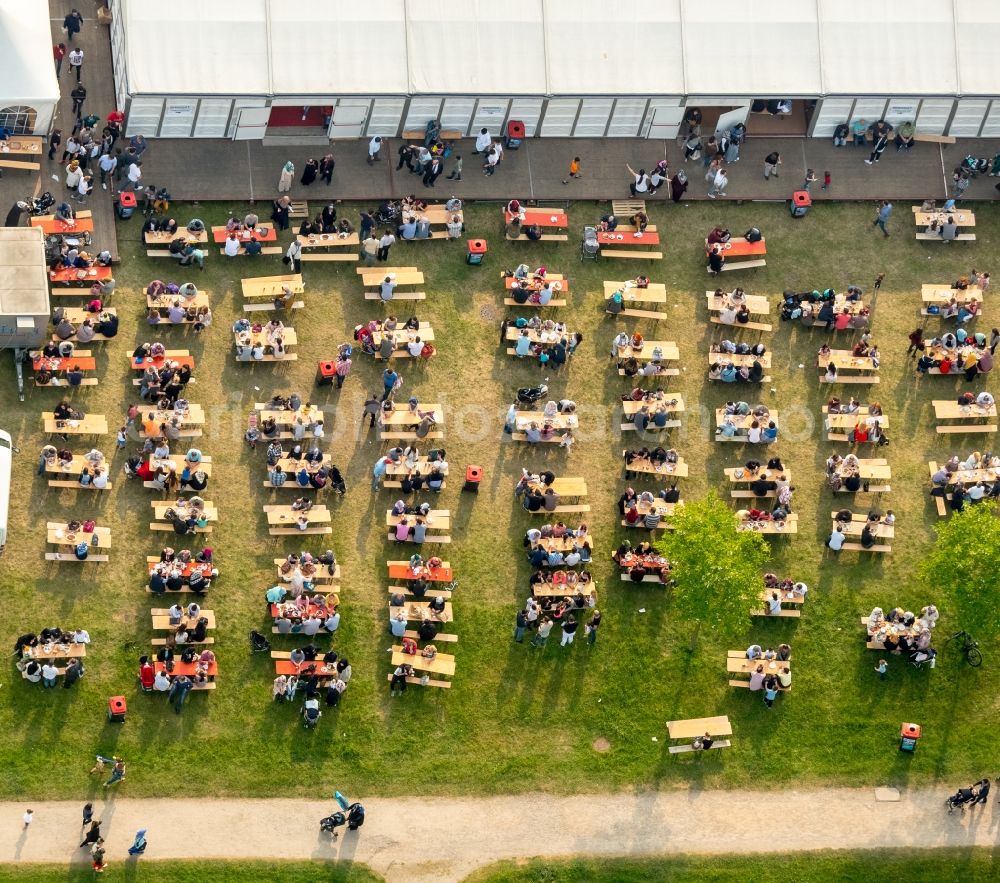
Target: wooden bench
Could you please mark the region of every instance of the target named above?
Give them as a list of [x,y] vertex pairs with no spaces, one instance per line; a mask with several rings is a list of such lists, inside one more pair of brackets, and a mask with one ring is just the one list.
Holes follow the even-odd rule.
[[308,202],[304,200],[291,200],[289,207],[289,218],[306,218],[310,217]]
[[765,609],[759,609],[751,611],[751,616],[767,617],[772,618],[799,618],[802,612],[797,608],[782,608],[776,613],[770,613]]
[[[749,689],[749,680],[735,679],[730,679],[728,683],[730,687],[744,688]],[[777,690],[783,693],[791,692],[791,686],[788,687],[784,687],[779,684]],[[764,692],[762,690],[758,692]]]
[[287,350],[285,355],[281,357],[277,357],[272,354],[266,354],[260,359],[254,359],[250,357],[242,358],[236,356],[236,361],[240,363],[276,362],[284,362],[297,361],[299,355],[295,353],[288,353]]
[[[266,255],[283,254],[284,250],[281,246],[268,246],[266,247],[262,247],[260,255]],[[237,255],[238,256],[246,256],[245,246],[241,246]],[[220,255],[225,255],[225,249],[220,247],[219,251]],[[304,259],[305,255],[299,256]]]
[[841,547],[841,551],[851,551],[875,553],[891,553],[891,547],[886,545],[875,545],[867,549],[859,543],[845,543]]
[[307,262],[315,261],[336,262],[343,262],[358,261],[360,258],[358,253],[345,251],[338,252],[325,252],[321,253],[309,252],[303,252],[300,256],[300,261]]
[[923,142],[943,144],[956,144],[956,138],[952,136],[931,134],[915,133],[912,140],[919,142]]
[[[73,389],[77,387],[71,386],[64,378],[54,379],[42,384],[34,380],[34,386],[42,388],[60,388]],[[77,386],[85,387],[88,386],[95,386],[99,384],[98,379],[86,377],[81,379]],[[59,382],[52,382],[57,380]]]
[[[601,257],[611,258],[632,259],[648,259],[659,260],[663,258],[662,252],[655,251],[651,251],[616,249],[606,249],[602,247],[599,253]],[[543,236],[543,239],[548,238]]]
[[530,240],[525,236],[512,237],[506,236],[507,241],[556,241],[563,242],[568,241],[568,234],[541,234],[537,240]]
[[[651,421],[643,431],[645,432],[658,432],[666,429],[679,428],[683,423],[679,420],[668,420],[664,425],[660,426],[654,425]],[[621,431],[630,431],[638,429],[634,423],[623,423],[619,425]]]
[[40,163],[36,162],[16,160],[10,160],[2,159],[0,162],[0,168],[5,168],[18,169],[30,171],[37,171],[41,168]]
[[[651,574],[647,574],[643,577],[642,582],[657,583],[662,585],[666,585],[658,575]],[[628,573],[622,573],[620,576],[621,581],[626,582],[634,582]]]
[[709,748],[695,748],[692,744],[673,746],[668,747],[669,754],[679,754],[693,752],[700,752],[706,750],[721,749],[731,747],[731,742],[728,740],[714,740],[712,744]]
[[[435,597],[439,596],[446,600],[450,600],[453,593],[449,590],[441,590],[437,589],[436,584],[430,586],[425,594],[425,598],[429,595]],[[394,594],[402,594],[409,597],[417,597],[405,586],[390,586],[387,591],[390,596]]]
[[646,318],[658,321],[667,319],[667,314],[655,311],[627,308],[614,315],[635,318]]
[[[449,544],[453,541],[450,535],[439,535],[427,534],[420,545],[434,543]],[[396,540],[394,532],[389,532],[387,536],[388,541],[397,542],[405,542],[414,543],[415,541],[411,538],[401,541]]]
[[[753,260],[726,262],[722,265],[721,272],[733,271],[738,270],[754,268],[766,266],[766,259],[755,259]],[[709,274],[713,274],[712,268],[706,268]]]
[[321,535],[325,535],[332,534],[332,527],[328,526],[318,526],[314,527],[308,527],[304,529],[292,528],[269,528],[269,534],[273,536]]
[[[944,240],[938,233],[918,232],[914,234],[917,240],[928,241],[937,241],[946,242],[952,240]],[[972,233],[959,233],[953,238],[958,241],[976,241],[976,235]]]
[[44,557],[48,561],[76,561],[80,563],[84,563],[91,562],[100,563],[109,561],[109,555],[93,554],[89,554],[87,558],[82,560],[76,558],[75,554],[69,553],[47,552]]
[[[439,633],[430,641],[436,642],[453,643],[457,643],[459,639],[459,635]],[[406,630],[403,635],[414,640],[422,640],[419,636],[417,631],[411,630]]]
[[612,200],[612,213],[618,218],[629,218],[640,212],[646,213],[646,205],[645,200],[635,199],[630,200]]
[[979,424],[961,424],[959,425],[938,425],[935,430],[938,434],[983,433],[994,433],[998,431],[997,425]]
[[[448,689],[452,686],[452,682],[438,679],[429,679],[425,681],[418,677],[411,676],[406,678],[407,684],[417,686],[427,686]],[[387,681],[392,681],[393,673],[387,674]]]
[[96,488],[93,484],[85,485],[80,484],[79,481],[74,481],[50,479],[47,486],[52,487],[78,489],[101,490],[112,490],[112,484],[110,480],[104,488]]
[[[407,292],[394,291],[391,300],[384,303],[390,303],[401,300],[425,300],[427,295],[423,292]],[[364,295],[364,299],[370,301],[381,301],[380,293],[375,291],[366,291]]]
[[579,504],[563,505],[561,504],[556,506],[554,510],[545,510],[544,508],[530,514],[543,515],[557,513],[589,513],[592,507],[588,504]]
[[742,329],[746,329],[765,332],[769,332],[774,329],[770,323],[757,322],[749,321],[745,323],[725,323],[718,317],[714,316],[709,319],[712,324],[722,325],[727,328],[732,328],[737,330]]
[[[178,646],[197,645],[214,645],[215,641],[215,637],[207,637],[200,641],[189,640],[183,644],[178,644]],[[151,642],[153,646],[166,646],[168,638],[153,638]]]

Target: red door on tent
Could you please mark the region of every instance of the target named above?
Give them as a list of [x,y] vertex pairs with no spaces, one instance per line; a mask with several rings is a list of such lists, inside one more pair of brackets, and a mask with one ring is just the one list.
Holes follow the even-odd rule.
[[327,120],[332,112],[332,106],[271,106],[268,123],[268,127],[320,127],[325,129]]

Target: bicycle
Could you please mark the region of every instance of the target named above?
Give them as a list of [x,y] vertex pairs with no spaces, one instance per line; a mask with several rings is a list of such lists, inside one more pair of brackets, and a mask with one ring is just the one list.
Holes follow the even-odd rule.
[[962,630],[948,638],[948,643],[960,638],[964,639],[960,649],[964,654],[969,665],[973,667],[979,667],[982,663],[983,659],[981,651],[978,649],[979,643],[972,638],[966,631]]

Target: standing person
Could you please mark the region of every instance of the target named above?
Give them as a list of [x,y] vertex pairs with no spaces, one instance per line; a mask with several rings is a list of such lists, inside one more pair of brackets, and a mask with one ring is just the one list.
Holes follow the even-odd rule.
[[[808,192],[811,186],[817,179],[814,169],[808,168],[806,172],[803,184],[802,189]],[[826,189],[824,183],[823,189]]]
[[296,237],[291,242],[284,257],[284,263],[289,265],[293,273],[301,273],[301,262],[302,246]]
[[83,807],[82,816],[82,822],[81,831],[93,822],[93,803],[89,802]]
[[290,160],[284,165],[280,174],[277,188],[279,193],[290,191],[291,186],[295,169],[294,165]]
[[766,156],[764,160],[764,165],[763,174],[764,180],[769,180],[770,176],[779,177],[777,166],[781,164],[780,155],[778,151],[773,151]]
[[350,357],[345,354],[338,359],[335,365],[336,383],[337,390],[341,389],[346,378],[350,373],[352,366],[352,361]]
[[62,134],[60,129],[54,129],[49,138],[49,143],[48,158],[50,161],[55,159],[55,155],[62,142]]
[[23,824],[23,830],[27,830],[33,820],[33,810],[29,808],[25,812],[22,818]]
[[649,179],[644,169],[640,169],[637,173],[630,165],[626,164],[627,170],[634,178],[633,182],[629,184],[630,194],[634,197],[641,193],[645,194],[649,186]]
[[314,158],[310,158],[306,163],[300,179],[300,183],[305,186],[311,185],[316,180],[319,164]]
[[107,182],[109,178],[113,181],[113,174],[117,165],[117,159],[107,151],[100,158],[98,163],[100,176],[100,181],[103,189],[107,191],[108,187]]
[[61,75],[61,69],[63,61],[67,53],[67,49],[65,44],[61,42],[53,46],[53,54],[57,78]]
[[891,214],[893,206],[888,200],[882,200],[879,205],[877,217],[873,222],[873,226],[878,226],[886,238],[890,235],[887,229],[887,224]]
[[524,634],[528,624],[527,613],[524,609],[517,611],[514,634],[514,641],[517,643],[522,643]]
[[81,48],[77,47],[69,52],[68,59],[71,71],[75,73],[77,84],[81,79],[81,74],[84,57],[84,53]]
[[132,845],[128,850],[128,856],[135,856],[143,854],[147,846],[146,833],[146,829],[140,829],[136,834]]
[[364,261],[366,266],[370,266],[374,265],[380,245],[379,241],[370,230],[367,236],[361,241],[361,256]]
[[709,198],[714,199],[718,196],[726,197],[725,189],[728,184],[728,178],[725,169],[720,168],[716,173],[711,187],[707,194]]
[[878,674],[881,681],[885,681],[888,665],[886,659],[880,659],[875,669]]
[[462,181],[462,173],[463,161],[461,155],[456,155],[454,165],[452,171],[447,177],[449,179],[453,179],[457,181]]
[[438,157],[434,157],[427,167],[422,178],[422,182],[425,187],[433,187],[436,180],[443,171],[441,161]]
[[100,832],[101,820],[92,820],[90,829],[85,836],[84,841],[80,844],[79,848],[84,848],[96,843],[100,840]]
[[492,143],[492,137],[489,133],[487,128],[482,128],[476,139],[473,155],[478,155],[487,151]]
[[879,161],[888,143],[888,134],[881,129],[873,129],[873,148],[869,158],[864,160],[865,164],[870,166]]
[[577,620],[570,615],[562,624],[562,636],[560,646],[565,646],[573,642],[578,626]]
[[86,174],[81,176],[80,180],[77,187],[77,193],[75,200],[82,204],[86,204],[93,187],[91,175]]
[[83,20],[82,16],[77,9],[73,8],[66,16],[63,23],[63,29],[67,31],[67,42],[72,43],[75,36],[81,31]]
[[379,160],[379,155],[382,145],[382,140],[380,136],[375,136],[369,141],[368,148],[367,163],[370,165]]
[[823,183],[821,187],[822,190],[827,191],[832,189],[832,181],[831,174],[829,170],[824,172]]
[[540,647],[544,648],[553,627],[553,621],[548,617],[544,617],[539,624],[537,631],[529,645],[533,647]]
[[180,714],[182,710],[187,695],[193,687],[191,679],[185,675],[180,675],[173,680],[168,695],[168,699],[173,705],[176,714]]
[[880,273],[876,278],[873,285],[873,290],[878,291],[881,287],[883,281],[885,277],[885,273]]
[[[123,759],[119,757],[113,757],[114,765],[109,780],[102,785],[105,789],[124,780],[126,773],[126,765]],[[100,823],[99,821],[95,823],[99,827]]]
[[387,228],[380,239],[376,257],[378,261],[383,262],[387,261],[392,246],[396,241],[396,237],[392,234],[391,230]]
[[415,153],[412,146],[404,142],[398,150],[399,161],[395,171],[401,170],[405,165],[411,173],[415,172],[413,161]]
[[321,159],[319,167],[319,177],[329,186],[332,182],[332,176],[335,166],[335,161],[333,153],[328,153]]
[[586,625],[585,632],[587,637],[588,645],[593,646],[596,642],[598,629],[601,624],[602,619],[602,615],[599,610],[595,609],[590,620]]
[[79,118],[86,98],[87,92],[86,87],[79,81],[69,95],[73,100],[72,111],[73,115]]
[[370,418],[369,428],[374,428],[380,409],[380,402],[376,393],[371,393],[364,404],[362,416],[362,425],[366,416]]
[[580,165],[581,161],[579,157],[574,157],[569,165],[568,178],[562,181],[564,185],[568,184],[570,179],[575,179],[582,178],[582,174],[580,171]]
[[674,203],[679,203],[688,187],[688,180],[684,171],[680,169],[671,179],[670,184],[671,198]]
[[778,694],[777,683],[776,679],[772,678],[764,684],[764,695],[763,699],[765,706],[769,709],[773,708],[774,701]]
[[382,376],[383,383],[383,395],[380,402],[385,402],[391,398],[395,389],[401,382],[400,376],[390,367],[386,367]]

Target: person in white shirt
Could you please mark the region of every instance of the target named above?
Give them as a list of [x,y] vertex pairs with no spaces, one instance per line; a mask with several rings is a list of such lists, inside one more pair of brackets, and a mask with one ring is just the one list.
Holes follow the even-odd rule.
[[155,691],[166,692],[170,689],[171,684],[170,679],[165,672],[165,671],[161,670],[156,673],[153,686]]
[[142,175],[140,167],[137,163],[133,162],[128,168],[127,173],[128,185],[131,190],[136,190],[141,179]]
[[105,489],[109,483],[108,475],[104,467],[99,467],[92,479],[92,486],[96,489]]
[[241,243],[234,232],[226,240],[224,248],[225,257],[236,257],[239,253]]
[[758,422],[754,421],[748,430],[747,437],[749,443],[753,444],[760,443],[762,434],[762,432]]
[[382,140],[380,136],[374,136],[370,141],[368,147],[368,155],[367,160],[368,164],[372,164],[378,160],[382,144]]
[[407,349],[411,357],[419,357],[422,353],[424,345],[419,336],[417,336],[407,344]]
[[396,237],[387,229],[379,241],[378,249],[376,257],[380,261],[387,261],[391,246],[396,243]]
[[649,178],[644,169],[640,169],[637,173],[630,165],[626,164],[626,167],[631,175],[633,175],[634,180],[630,186],[630,190],[633,196],[639,193],[646,193],[649,188]]
[[42,683],[44,688],[51,688],[56,686],[56,679],[59,673],[57,667],[53,665],[51,661],[46,661],[42,666],[41,672],[42,678]]
[[836,525],[833,530],[827,542],[827,546],[833,551],[838,552],[840,551],[845,541],[845,536],[840,525]]
[[68,58],[71,69],[75,74],[77,83],[81,80],[82,65],[84,60],[84,53],[82,49],[75,48],[69,52]]
[[990,407],[994,405],[995,401],[994,396],[988,392],[984,391],[976,397],[976,404],[982,407]]
[[484,166],[484,175],[491,176],[493,175],[500,160],[500,155],[496,148],[495,144],[487,156],[486,164]]
[[84,629],[76,629],[72,634],[72,640],[74,643],[87,644],[91,643],[91,639],[88,631]]
[[482,128],[476,139],[475,146],[473,153],[475,155],[486,152],[492,143],[492,138],[487,128]]

